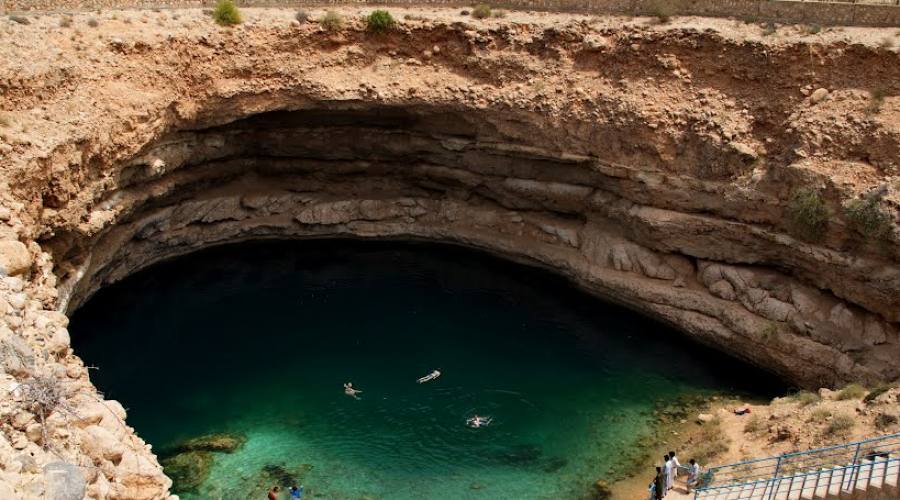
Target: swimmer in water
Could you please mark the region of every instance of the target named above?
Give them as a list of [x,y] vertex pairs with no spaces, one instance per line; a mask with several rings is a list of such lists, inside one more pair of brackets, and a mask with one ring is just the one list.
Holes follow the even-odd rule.
[[348,382],[343,385],[345,394],[354,398],[355,399],[361,399],[356,395],[364,392],[353,388],[352,382]]
[[473,428],[478,428],[482,427],[487,426],[491,423],[492,419],[491,417],[482,417],[477,415],[477,414],[467,420],[467,425]]
[[431,373],[429,374],[418,379],[417,378],[417,383],[421,384],[424,383],[429,382],[441,376],[441,372],[437,369],[436,369]]

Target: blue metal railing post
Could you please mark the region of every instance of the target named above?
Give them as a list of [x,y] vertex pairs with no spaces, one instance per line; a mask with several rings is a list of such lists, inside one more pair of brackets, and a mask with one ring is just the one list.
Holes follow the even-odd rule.
[[777,460],[773,475],[770,483],[772,487],[769,492],[768,499],[771,500],[775,497],[775,492],[777,489],[776,485],[778,476],[780,472],[781,464],[783,456],[778,456]]
[[846,488],[848,491],[852,489],[858,475],[859,468],[857,464],[862,443],[857,444],[852,463],[852,467],[850,471],[850,480],[848,483]]

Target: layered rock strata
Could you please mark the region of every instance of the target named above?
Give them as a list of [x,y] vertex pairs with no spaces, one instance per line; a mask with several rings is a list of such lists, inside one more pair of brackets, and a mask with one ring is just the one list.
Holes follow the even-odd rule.
[[[49,488],[37,467],[61,459],[85,469],[86,494],[93,498],[162,498],[170,485],[148,447],[126,425],[122,405],[100,399],[69,342],[65,316],[100,288],[154,262],[208,246],[250,239],[348,237],[419,239],[456,243],[554,269],[590,292],[673,325],[691,338],[811,388],[900,377],[900,252],[896,227],[900,141],[900,67],[897,51],[876,41],[891,30],[832,32],[811,43],[790,33],[768,40],[755,25],[734,28],[728,21],[689,20],[676,27],[548,14],[478,22],[449,11],[414,12],[391,34],[373,35],[352,15],[346,29],[329,33],[314,23],[291,23],[293,12],[251,9],[246,26],[218,29],[199,12],[111,14],[92,31],[71,30],[50,17],[5,27],[18,56],[0,60],[2,192],[0,282],[5,395],[0,458],[11,489],[32,495]],[[796,236],[787,210],[793,193],[810,187],[820,193],[828,214],[821,239],[811,243]],[[844,204],[875,191],[891,219],[888,233],[866,239],[844,215]],[[48,413],[31,404],[29,389],[48,377],[58,381],[63,395]]]

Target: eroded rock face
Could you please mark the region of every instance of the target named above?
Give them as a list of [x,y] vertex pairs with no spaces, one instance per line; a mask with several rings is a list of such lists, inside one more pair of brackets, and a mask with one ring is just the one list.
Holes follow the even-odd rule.
[[[873,46],[881,37],[870,34],[851,46],[824,33],[821,46],[790,38],[762,41],[753,35],[686,28],[647,28],[558,15],[530,23],[470,25],[449,20],[407,21],[388,37],[372,38],[354,21],[344,33],[327,34],[312,23],[292,27],[292,11],[250,11],[247,26],[221,31],[190,10],[178,26],[104,19],[90,43],[75,40],[47,19],[13,28],[22,60],[0,59],[3,126],[0,132],[0,345],[4,353],[0,410],[5,439],[0,439],[0,467],[13,478],[0,484],[21,496],[45,494],[41,465],[59,459],[45,450],[44,438],[63,448],[67,462],[86,466],[86,494],[92,498],[166,498],[170,484],[149,447],[126,425],[122,405],[98,397],[79,358],[70,351],[66,315],[98,289],[154,262],[211,245],[257,238],[317,238],[335,236],[430,239],[470,246],[555,270],[589,291],[676,326],[688,336],[811,388],[900,377],[900,256],[895,224],[882,242],[868,242],[841,217],[842,203],[876,189],[883,194],[885,210],[896,216],[900,146],[898,53]],[[810,185],[820,190],[830,214],[822,240],[810,244],[791,235],[786,209],[793,190]],[[37,428],[34,409],[25,409],[15,385],[38,373],[54,377],[66,403],[47,417],[47,429]],[[877,82],[884,97],[874,110],[869,91]],[[65,424],[69,406],[79,415],[75,426]]]
[[[684,188],[668,186],[680,177],[636,171],[617,175],[593,156],[544,149],[503,131],[516,127],[507,114],[442,107],[350,104],[325,111],[320,109],[262,113],[218,127],[167,134],[123,168],[130,176],[111,197],[116,202],[100,201],[95,234],[48,239],[47,245],[56,255],[71,255],[72,272],[62,273],[62,302],[72,309],[105,283],[115,281],[155,261],[209,245],[256,238],[299,238],[339,236],[410,238],[455,242],[557,269],[591,291],[681,327],[703,341],[807,386],[900,376],[892,357],[900,354],[896,325],[890,321],[898,298],[889,292],[900,284],[898,268],[889,266],[866,278],[864,294],[842,285],[883,260],[815,247],[776,230],[729,219],[634,202],[650,189],[658,200],[669,200]],[[819,278],[859,302],[850,302],[799,277],[829,273]],[[714,182],[733,196],[765,196],[743,194],[732,182]],[[873,312],[861,306],[878,303]]]

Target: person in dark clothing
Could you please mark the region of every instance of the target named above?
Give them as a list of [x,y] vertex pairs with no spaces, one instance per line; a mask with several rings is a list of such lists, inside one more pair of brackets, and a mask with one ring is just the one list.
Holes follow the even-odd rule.
[[301,500],[302,495],[303,491],[303,487],[302,484],[299,488],[295,485],[290,487],[289,493],[291,500]]
[[661,500],[665,494],[665,477],[662,468],[657,466],[656,468],[655,489],[655,500]]

